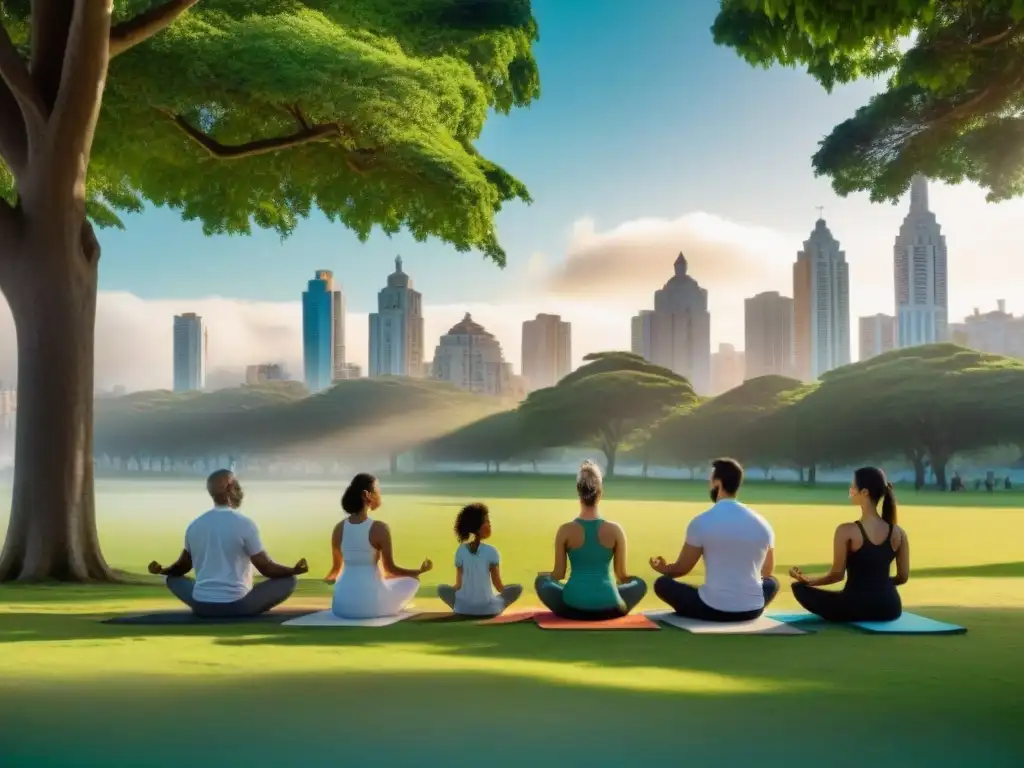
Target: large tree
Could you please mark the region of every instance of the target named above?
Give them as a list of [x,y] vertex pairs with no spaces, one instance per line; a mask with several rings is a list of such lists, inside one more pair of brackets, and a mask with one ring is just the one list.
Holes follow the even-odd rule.
[[99,548],[95,522],[92,464],[93,337],[100,249],[94,227],[120,226],[119,212],[142,210],[145,201],[178,210],[185,219],[200,221],[206,233],[248,233],[254,226],[287,234],[315,209],[366,238],[375,226],[390,234],[405,228],[420,240],[436,235],[462,252],[476,248],[501,265],[505,260],[494,230],[494,216],[505,201],[529,199],[523,185],[473,148],[489,112],[526,105],[540,93],[532,47],[538,32],[527,0],[7,0],[0,7],[0,288],[10,304],[17,332],[19,411],[12,514],[0,563],[0,580],[107,580],[113,576]]
[[935,344],[894,351],[826,373],[820,384],[786,411],[777,427],[791,434],[806,436],[818,459],[836,465],[878,456],[903,454],[914,467],[918,486],[924,484],[926,463],[931,466],[940,487],[946,485],[946,466],[957,452],[1008,443],[1022,434],[1024,406],[1024,362],[969,350],[950,344]]
[[680,409],[666,418],[653,429],[650,436],[651,451],[654,459],[665,461],[678,466],[691,466],[704,463],[720,456],[732,456],[746,463],[757,465],[778,457],[778,450],[774,445],[769,448],[752,437],[754,423],[779,407],[790,393],[801,388],[800,381],[783,376],[767,375],[748,380],[736,388],[704,401],[691,408]]
[[692,402],[695,397],[692,387],[686,379],[667,369],[654,365],[631,353],[612,352],[587,355],[585,364],[553,386],[533,392],[520,407],[523,423],[536,445],[547,447],[591,445],[601,450],[606,459],[606,475],[613,476],[619,450],[643,439],[646,431],[672,408],[682,407]]
[[734,48],[747,62],[759,66],[802,66],[828,90],[859,78],[887,76],[886,88],[823,139],[812,161],[816,173],[830,177],[837,194],[868,190],[873,201],[896,201],[905,193],[915,172],[953,184],[971,180],[986,189],[991,202],[1024,194],[1024,2],[1017,0],[724,0],[712,30],[716,43]]

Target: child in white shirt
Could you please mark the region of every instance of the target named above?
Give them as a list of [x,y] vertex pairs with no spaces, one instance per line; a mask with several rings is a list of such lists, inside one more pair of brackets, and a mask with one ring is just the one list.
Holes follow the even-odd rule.
[[483,503],[473,503],[463,508],[457,516],[454,528],[456,536],[461,543],[455,554],[456,581],[454,586],[442,585],[437,588],[439,598],[449,606],[456,614],[487,617],[499,615],[522,595],[521,585],[503,585],[500,574],[500,557],[497,549],[483,541],[491,536],[491,527],[488,508]]

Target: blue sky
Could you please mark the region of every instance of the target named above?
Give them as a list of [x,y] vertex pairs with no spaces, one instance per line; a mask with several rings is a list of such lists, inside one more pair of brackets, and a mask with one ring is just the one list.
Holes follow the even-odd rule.
[[[819,140],[868,100],[878,84],[863,81],[828,95],[803,71],[752,69],[728,49],[715,47],[709,31],[719,4],[714,0],[533,0],[542,35],[536,49],[543,95],[532,107],[490,120],[478,148],[527,183],[536,203],[510,205],[497,219],[510,264],[503,272],[476,254],[458,254],[444,244],[376,234],[366,244],[315,214],[284,242],[266,231],[250,237],[204,237],[198,224],[183,222],[171,211],[153,210],[128,218],[126,232],[103,232],[97,329],[97,384],[145,388],[170,386],[172,314],[197,310],[207,319],[211,369],[275,360],[301,371],[299,295],[315,269],[330,268],[344,287],[349,306],[348,360],[366,365],[367,317],[398,253],[424,297],[428,358],[437,337],[469,311],[501,340],[508,359],[519,368],[521,323],[540,311],[559,312],[573,323],[573,356],[629,345],[629,317],[651,303],[651,294],[671,273],[671,263],[681,249],[690,257],[691,273],[709,290],[713,345],[726,341],[743,348],[743,299],[763,289],[791,294],[791,263],[814,224],[820,205],[851,266],[852,349],[857,349],[856,316],[893,311],[892,248],[906,205],[872,205],[863,194],[839,200],[824,179],[815,179],[809,162]],[[1006,297],[1010,311],[1024,312],[1024,298],[1002,288],[1024,283],[1024,263],[1016,233],[1024,216],[1024,200],[990,206],[977,188],[932,186],[931,199],[950,246],[951,319]],[[0,318],[0,378],[9,378],[15,360],[10,315]],[[574,270],[560,290],[553,287],[564,264]],[[566,295],[565,285],[588,286],[582,294]]]

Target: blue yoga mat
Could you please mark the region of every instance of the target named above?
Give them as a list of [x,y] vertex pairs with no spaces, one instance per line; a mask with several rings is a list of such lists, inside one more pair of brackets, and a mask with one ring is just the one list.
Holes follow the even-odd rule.
[[[964,627],[957,625],[938,621],[912,613],[904,612],[900,618],[894,621],[886,622],[854,622],[850,624],[870,633],[887,634],[961,634],[967,631]],[[803,612],[791,613],[771,614],[770,618],[789,624],[809,623],[822,621],[819,617],[813,614]]]

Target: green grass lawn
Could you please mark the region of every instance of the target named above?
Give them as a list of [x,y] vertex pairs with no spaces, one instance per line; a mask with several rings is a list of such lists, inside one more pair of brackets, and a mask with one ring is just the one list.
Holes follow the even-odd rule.
[[[968,635],[947,637],[878,637],[833,627],[805,637],[700,637],[669,629],[651,633],[545,632],[534,627],[404,623],[385,629],[290,629],[273,626],[145,627],[103,625],[100,619],[116,613],[174,606],[161,587],[0,587],[0,756],[2,765],[232,765],[256,762],[333,766],[361,756],[383,765],[630,765],[643,761],[715,760],[717,765],[963,765],[1019,765],[1024,758],[1019,731],[1024,619],[1024,519],[1018,494],[903,494],[900,519],[911,535],[914,572],[902,595],[909,609],[969,626]],[[391,523],[400,564],[434,559],[416,607],[437,608],[432,586],[452,579],[453,520],[459,504],[478,499],[488,502],[506,581],[530,584],[536,571],[550,569],[552,531],[575,513],[570,480],[524,476],[417,478],[384,484],[385,506],[376,516]],[[98,504],[104,551],[116,567],[139,571],[153,557],[167,563],[180,552],[184,526],[207,506],[200,481],[101,481]],[[272,483],[247,481],[245,510],[259,522],[267,548],[280,561],[308,557],[312,571],[295,601],[327,608],[330,588],[318,582],[329,563],[329,533],[338,516],[339,487],[325,483]],[[631,571],[648,578],[647,557],[677,554],[688,519],[708,505],[701,483],[612,479],[603,513],[626,525]],[[807,490],[774,484],[751,485],[747,497],[775,525],[780,571],[794,564],[816,570],[826,567],[834,525],[853,516],[842,486]],[[787,589],[775,608],[795,606]]]

